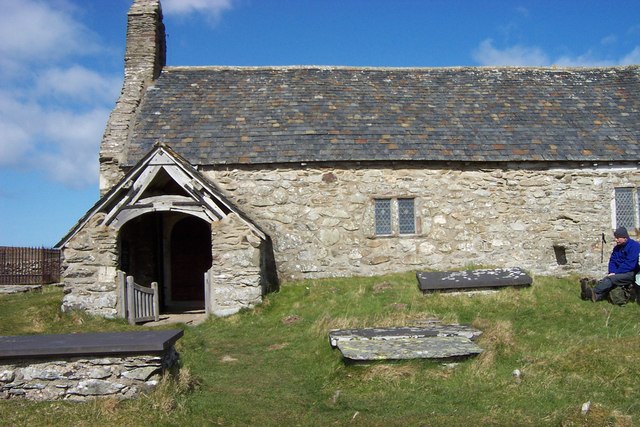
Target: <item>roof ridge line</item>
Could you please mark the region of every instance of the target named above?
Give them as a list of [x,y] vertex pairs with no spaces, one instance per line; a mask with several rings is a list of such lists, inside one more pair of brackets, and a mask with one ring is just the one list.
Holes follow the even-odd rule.
[[510,71],[520,70],[533,71],[537,70],[542,71],[558,72],[567,71],[617,70],[640,69],[640,65],[630,65],[600,66],[586,66],[582,67],[574,66],[569,67],[555,66],[444,66],[440,67],[434,66],[365,66],[337,65],[252,65],[248,66],[232,65],[205,65],[189,66],[185,65],[175,66],[165,66],[163,70],[169,71],[176,70],[243,70],[354,70],[424,70],[464,70],[501,71],[505,70]]

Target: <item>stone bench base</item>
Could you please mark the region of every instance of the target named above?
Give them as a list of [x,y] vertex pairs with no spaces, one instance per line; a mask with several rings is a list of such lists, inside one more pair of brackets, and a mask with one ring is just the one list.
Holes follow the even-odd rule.
[[25,398],[35,400],[72,400],[81,401],[97,397],[129,398],[151,390],[157,385],[164,372],[177,363],[179,357],[173,345],[183,332],[179,330],[169,331],[150,331],[96,334],[37,335],[20,337],[0,337],[0,398]]

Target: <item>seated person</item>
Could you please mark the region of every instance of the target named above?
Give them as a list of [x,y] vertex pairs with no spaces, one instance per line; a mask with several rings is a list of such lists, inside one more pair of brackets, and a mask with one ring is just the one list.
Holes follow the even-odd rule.
[[635,276],[640,270],[638,262],[638,258],[640,254],[640,243],[630,238],[627,229],[623,227],[615,229],[614,236],[616,244],[611,254],[608,266],[608,275],[598,281],[594,287],[590,287],[585,279],[581,280],[581,299],[586,300],[599,301],[606,298],[609,292],[612,288],[632,285],[635,283]]

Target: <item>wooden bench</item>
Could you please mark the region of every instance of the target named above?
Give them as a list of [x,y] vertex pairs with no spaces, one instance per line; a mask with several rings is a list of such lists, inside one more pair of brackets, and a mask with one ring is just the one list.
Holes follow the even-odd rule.
[[142,331],[14,336],[0,336],[0,398],[21,397],[36,400],[84,400],[98,396],[110,396],[118,398],[128,398],[155,387],[164,372],[175,364],[179,358],[173,344],[184,334],[182,330]]
[[419,289],[424,293],[439,291],[457,291],[468,290],[491,289],[510,286],[511,287],[520,287],[532,285],[532,278],[522,269],[516,267],[514,268],[482,269],[474,270],[439,272],[418,272],[416,275]]

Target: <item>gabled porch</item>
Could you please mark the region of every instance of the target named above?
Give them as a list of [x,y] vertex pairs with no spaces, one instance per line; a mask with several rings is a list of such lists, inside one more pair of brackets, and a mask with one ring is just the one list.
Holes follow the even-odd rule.
[[[57,246],[62,248],[66,263],[63,275],[70,308],[81,308],[93,311],[96,289],[100,288],[112,293],[109,298],[114,302],[111,313],[126,317],[125,292],[119,276],[129,276],[138,284],[149,288],[154,281],[158,288],[156,299],[161,313],[178,313],[191,310],[204,310],[205,314],[228,315],[261,302],[262,295],[278,285],[270,238],[221,194],[219,190],[186,161],[165,145],[157,146],[96,204]],[[97,258],[94,254],[110,251],[111,256]],[[88,273],[78,280],[78,271],[86,269]],[[237,265],[238,257],[253,261]],[[93,255],[80,257],[78,252]],[[104,298],[98,303],[104,306]]]

